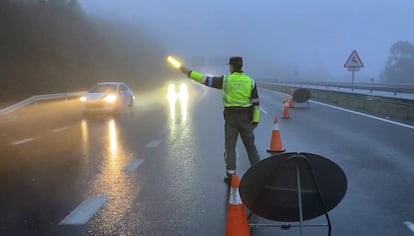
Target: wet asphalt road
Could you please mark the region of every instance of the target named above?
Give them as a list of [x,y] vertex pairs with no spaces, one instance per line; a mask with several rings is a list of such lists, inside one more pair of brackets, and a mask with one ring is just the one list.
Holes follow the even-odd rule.
[[[82,117],[77,100],[39,104],[0,118],[0,181],[0,235],[224,235],[228,189],[222,181],[224,170],[223,152],[224,144],[222,108],[220,102],[220,92],[189,83],[190,92],[188,102],[168,102],[165,90],[137,94],[136,105],[113,116],[101,115]],[[283,145],[287,152],[308,152],[317,154],[336,162],[347,174],[348,188],[344,198],[329,214],[332,225],[332,235],[414,235],[409,226],[414,220],[414,208],[411,185],[414,179],[414,173],[411,169],[414,165],[414,127],[395,124],[311,102],[309,108],[304,104],[297,104],[296,108],[290,110],[291,119],[279,119],[279,127]],[[285,95],[261,89],[260,94],[262,106],[261,123],[255,132],[257,146],[262,159],[271,156],[266,151],[269,145],[275,116],[280,118],[282,111],[281,100]],[[252,235],[299,235],[298,227],[283,231],[277,227],[251,228]],[[244,146],[238,145],[238,172],[241,177],[249,168]],[[304,235],[327,235],[327,227],[310,227],[304,229]],[[254,215],[248,220],[252,223],[282,223],[269,221]],[[324,218],[320,217],[305,223],[325,223]],[[82,214],[68,218],[71,212]]]

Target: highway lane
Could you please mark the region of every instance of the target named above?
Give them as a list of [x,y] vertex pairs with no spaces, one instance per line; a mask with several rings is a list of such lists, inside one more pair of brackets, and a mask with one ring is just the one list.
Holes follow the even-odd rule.
[[[183,104],[177,99],[173,110],[166,98],[165,90],[139,95],[135,107],[115,116],[81,117],[76,100],[69,105],[57,104],[53,113],[39,108],[27,113],[34,116],[20,116],[16,113],[13,118],[1,118],[1,143],[0,178],[2,182],[0,193],[0,208],[1,212],[0,231],[2,235],[169,235],[223,235],[227,202],[227,188],[222,181],[224,172],[223,149],[223,123],[220,101],[220,92],[188,83],[190,88],[189,103]],[[334,161],[343,168],[348,178],[348,190],[343,201],[330,212],[334,235],[413,235],[407,226],[414,220],[410,185],[414,177],[410,168],[413,164],[413,129],[311,102],[310,108],[291,108],[291,120],[278,119],[283,144],[287,152],[309,152],[321,155]],[[282,112],[281,100],[285,95],[261,89],[262,115],[261,123],[256,130],[256,141],[261,157],[266,159],[274,117],[280,117]],[[278,228],[253,228],[253,235],[298,235],[297,229],[283,231]],[[241,176],[249,167],[244,147],[238,146],[238,172]],[[77,213],[76,209],[85,214],[93,210],[92,215],[86,220],[75,213],[71,224],[67,217],[71,212]],[[312,228],[305,231],[307,235],[322,235],[327,229]],[[251,220],[257,222],[269,222],[255,216]],[[317,218],[314,222],[323,222],[323,218]]]
[[[376,118],[334,107],[312,102],[309,109],[303,104],[296,104],[297,108],[291,109],[291,119],[287,120],[279,119],[279,127],[286,152],[309,152],[321,155],[332,160],[342,167],[348,178],[348,191],[343,201],[330,213],[333,226],[333,235],[411,235],[412,233],[403,222],[413,222],[413,210],[411,197],[413,193],[409,183],[414,180],[412,169],[414,159],[414,126],[399,124],[383,119]],[[262,92],[262,97],[268,96]],[[278,116],[280,117],[281,109]]]
[[[1,202],[2,212],[9,212],[2,217],[2,234],[19,234],[32,233],[40,235],[48,234],[71,235],[85,234],[90,235],[115,234],[137,232],[141,235],[149,235],[158,232],[192,232],[200,230],[214,234],[223,229],[226,200],[226,186],[221,181],[224,173],[222,147],[217,149],[219,162],[211,164],[213,161],[209,137],[204,134],[214,130],[201,124],[202,131],[189,121],[203,119],[209,115],[209,109],[199,108],[190,112],[187,120],[181,112],[182,104],[177,104],[176,113],[171,111],[164,94],[156,94],[150,98],[138,96],[137,104],[133,111],[127,111],[116,116],[100,116],[83,118],[78,116],[78,121],[66,118],[67,123],[60,128],[55,126],[55,122],[33,121],[34,117],[26,121],[32,124],[24,126],[8,121],[3,121],[7,125],[3,131],[2,153],[2,157],[1,179],[5,179]],[[85,199],[97,199],[103,201],[103,205],[96,215],[85,224],[77,225],[67,225],[61,220],[80,204]],[[216,187],[223,191],[218,211],[206,211],[205,208],[217,208],[217,195]],[[32,127],[31,136],[19,131],[11,132],[19,127]],[[204,155],[194,154],[194,145],[205,146]],[[213,176],[220,185],[205,184]],[[205,217],[218,212],[218,216],[208,217],[213,224],[207,224]],[[64,120],[61,114],[54,113],[54,120]],[[215,169],[204,171],[197,171],[205,165]],[[142,160],[138,173],[135,164],[137,160]],[[195,133],[206,140],[201,141],[193,137]],[[216,131],[221,134],[222,120]],[[198,218],[199,224],[190,224]],[[221,109],[213,105],[219,114]],[[47,123],[51,127],[37,125]],[[79,114],[78,109],[71,111]],[[14,140],[29,140],[24,142]]]

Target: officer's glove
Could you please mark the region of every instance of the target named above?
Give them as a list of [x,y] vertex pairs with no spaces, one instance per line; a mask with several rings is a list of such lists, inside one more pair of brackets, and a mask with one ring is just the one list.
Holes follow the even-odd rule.
[[187,75],[189,75],[191,71],[191,70],[183,66],[180,67],[181,72]]
[[258,126],[258,122],[251,122],[252,128],[254,129]]

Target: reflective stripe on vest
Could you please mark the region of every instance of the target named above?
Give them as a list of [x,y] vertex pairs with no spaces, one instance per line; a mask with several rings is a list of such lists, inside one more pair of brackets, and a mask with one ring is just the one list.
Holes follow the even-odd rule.
[[232,107],[236,106],[243,107],[248,107],[252,105],[251,100],[251,92],[254,87],[254,81],[248,76],[243,73],[234,72],[230,75],[224,76],[223,80],[222,95],[222,101],[224,107]]

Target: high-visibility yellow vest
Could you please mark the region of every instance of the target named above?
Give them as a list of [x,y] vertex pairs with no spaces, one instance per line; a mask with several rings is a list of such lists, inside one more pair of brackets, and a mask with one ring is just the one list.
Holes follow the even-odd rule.
[[224,107],[236,107],[234,106],[243,107],[249,107],[252,105],[250,96],[255,84],[254,80],[249,77],[243,73],[237,72],[233,72],[232,74],[224,76],[223,80],[222,95],[222,101]]
[[[229,75],[223,76],[222,91],[222,102],[224,107],[249,107],[253,105],[251,99],[251,93],[255,86],[255,82],[253,79],[241,72],[234,72]],[[208,86],[205,82],[209,78],[200,73],[196,71],[192,71],[188,76],[192,79],[200,83],[202,83]],[[260,118],[260,111],[258,106],[252,107],[253,111],[252,122],[258,123]]]

